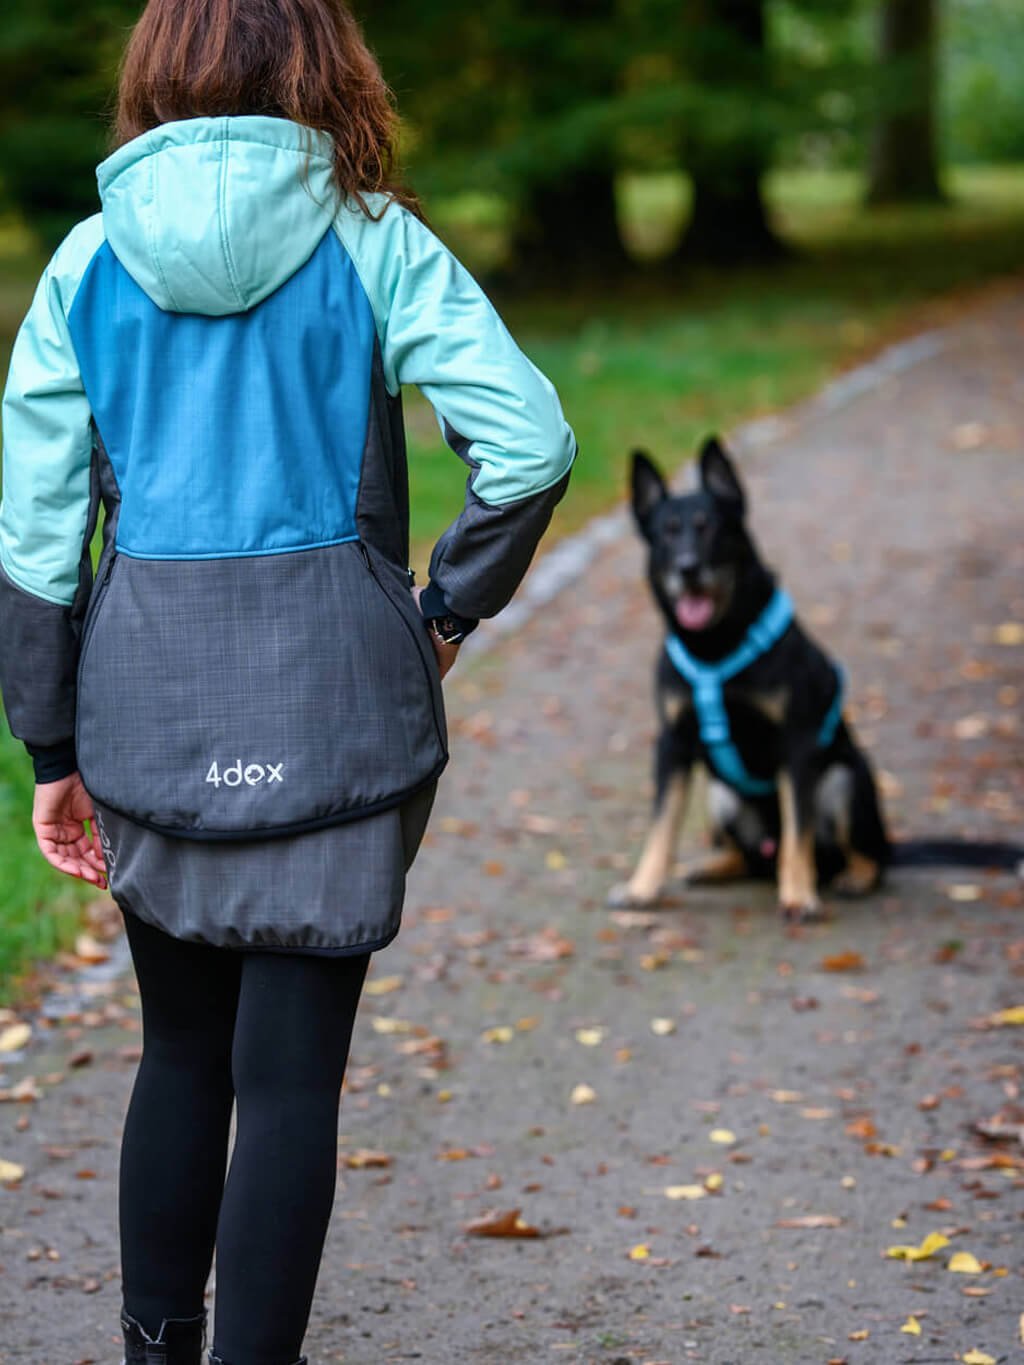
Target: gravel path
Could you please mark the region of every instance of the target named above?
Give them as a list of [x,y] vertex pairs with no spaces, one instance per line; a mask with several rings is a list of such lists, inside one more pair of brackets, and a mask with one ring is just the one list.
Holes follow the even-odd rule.
[[[1010,877],[961,871],[894,874],[884,892],[816,926],[784,928],[767,889],[748,885],[684,894],[655,915],[613,914],[603,898],[637,856],[649,806],[650,672],[660,635],[641,580],[641,554],[623,518],[586,572],[521,629],[462,666],[449,685],[454,760],[411,889],[403,934],[376,962],[357,1031],[340,1125],[338,1202],[307,1345],[311,1365],[400,1362],[800,1365],[1023,1360],[1024,1142],[987,1142],[971,1126],[1019,1103],[1022,1030],[982,1026],[993,1012],[1024,1004],[1024,886]],[[804,620],[846,664],[858,730],[882,772],[891,822],[899,834],[1020,838],[1024,777],[1020,703],[1024,690],[1024,371],[1024,291],[984,301],[894,373],[883,369],[738,441],[761,547],[793,593]],[[0,1190],[0,1362],[4,1365],[115,1365],[119,1358],[115,1185],[118,1137],[139,1046],[136,998],[116,945],[114,961],[63,981],[25,1052],[10,1059],[1,1087],[33,1074],[43,1097],[0,1107],[0,1157],[24,1166],[24,1180]],[[544,1236],[498,1240],[466,1235],[465,1224],[487,1212],[516,1210]],[[907,1263],[884,1255],[939,1231],[950,1240],[933,1258]],[[976,1257],[980,1274],[950,1271],[954,1252]],[[358,1164],[365,1149],[389,1164]]]

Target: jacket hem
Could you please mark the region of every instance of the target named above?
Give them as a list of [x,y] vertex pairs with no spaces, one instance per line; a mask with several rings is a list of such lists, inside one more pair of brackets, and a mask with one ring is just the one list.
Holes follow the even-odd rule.
[[[329,957],[339,957],[365,955],[381,950],[390,944],[397,936],[401,927],[401,919],[384,935],[375,939],[351,944],[333,945],[240,942],[236,943],[218,943],[208,939],[193,938],[182,940],[230,952],[260,952]],[[174,937],[159,921],[146,917],[133,908],[124,896],[112,896],[122,913],[133,915],[142,922]]]

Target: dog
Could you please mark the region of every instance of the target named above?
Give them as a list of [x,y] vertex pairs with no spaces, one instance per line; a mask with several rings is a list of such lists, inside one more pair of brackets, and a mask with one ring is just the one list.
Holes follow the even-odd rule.
[[891,854],[873,772],[843,713],[843,672],[799,624],[789,599],[759,555],[746,523],[746,496],[733,463],[718,437],[709,437],[700,450],[698,490],[673,497],[656,465],[640,450],[632,459],[632,508],[638,531],[647,544],[649,583],[668,630],[656,667],[656,693],[660,727],[655,753],[656,797],[653,823],[631,880],[611,892],[610,903],[622,907],[650,907],[662,898],[672,867],[694,766],[702,762],[708,773],[713,853],[686,873],[688,883],[712,883],[747,877],[775,877],[781,912],[791,920],[812,920],[823,916],[819,887],[854,897],[869,894],[879,886]]

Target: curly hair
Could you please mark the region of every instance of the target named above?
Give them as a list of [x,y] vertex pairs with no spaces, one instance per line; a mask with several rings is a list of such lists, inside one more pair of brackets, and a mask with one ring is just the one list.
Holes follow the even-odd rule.
[[340,195],[354,199],[369,213],[364,195],[381,192],[419,214],[417,196],[403,183],[397,164],[398,118],[392,95],[354,17],[343,0],[149,0],[128,42],[122,63],[113,133],[114,146],[119,146],[163,123],[194,117],[257,114],[282,117],[328,133],[334,142],[334,177]]

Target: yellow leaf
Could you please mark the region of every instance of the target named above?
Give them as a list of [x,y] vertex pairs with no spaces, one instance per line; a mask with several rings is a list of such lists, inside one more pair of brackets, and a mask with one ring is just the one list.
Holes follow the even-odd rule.
[[571,1102],[575,1105],[582,1105],[592,1103],[597,1100],[597,1094],[590,1086],[584,1083],[581,1083],[575,1086],[571,1094]]
[[731,1145],[735,1143],[737,1139],[734,1133],[730,1130],[724,1129],[715,1129],[710,1132],[709,1137],[711,1142],[721,1145]]
[[949,1239],[940,1233],[934,1232],[927,1235],[919,1246],[900,1245],[889,1247],[886,1252],[886,1257],[914,1262],[929,1259],[934,1256],[936,1252],[949,1245]]
[[995,1358],[980,1350],[976,1349],[970,1351],[962,1357],[963,1365],[997,1365]]
[[0,1052],[11,1052],[19,1050],[29,1041],[32,1033],[31,1027],[24,1023],[16,1023],[0,1031]]
[[870,1333],[868,1329],[859,1329],[848,1333],[848,1339],[852,1341],[859,1341],[868,1340]]
[[996,1026],[1024,1026],[1024,1005],[1007,1008],[997,1012],[990,1016],[990,1022]]
[[642,969],[646,971],[655,971],[665,966],[671,960],[670,955],[666,952],[660,950],[653,953],[642,955],[639,964]]
[[382,996],[398,990],[403,985],[403,977],[395,975],[370,979],[364,986],[364,994],[371,996]]
[[581,1044],[585,1046],[592,1047],[600,1045],[606,1035],[606,1031],[603,1027],[597,1026],[598,1027],[580,1028],[576,1030],[575,1035],[576,1040]]
[[691,1184],[689,1185],[678,1185],[665,1187],[664,1194],[669,1200],[698,1200],[706,1197],[707,1192],[703,1185]]
[[950,1272],[973,1275],[982,1273],[983,1267],[974,1255],[968,1252],[961,1251],[954,1254],[950,1259],[947,1267]]
[[950,899],[959,902],[972,902],[980,900],[982,895],[982,888],[975,884],[964,883],[966,884],[955,884],[948,887],[948,895]]
[[496,1026],[483,1031],[482,1038],[484,1042],[495,1044],[504,1044],[509,1042],[514,1038],[515,1030],[508,1026]]
[[993,632],[993,638],[997,644],[1008,646],[1024,644],[1024,623],[1013,621],[999,624]]
[[2,1159],[0,1159],[0,1182],[4,1183],[17,1181],[21,1180],[24,1175],[24,1168],[16,1163]]
[[638,1244],[631,1249],[629,1253],[629,1259],[636,1261],[642,1261],[648,1259],[650,1255],[650,1247],[646,1244]]
[[705,1188],[711,1192],[715,1192],[722,1188],[724,1181],[724,1177],[719,1173],[712,1173],[705,1180]]
[[903,1333],[917,1336],[921,1335],[922,1329],[918,1320],[912,1314],[900,1328],[901,1333]]
[[411,1022],[397,1018],[379,1017],[374,1017],[371,1022],[372,1027],[375,1032],[386,1035],[409,1034],[414,1030]]
[[657,1036],[668,1036],[676,1032],[676,1025],[675,1021],[669,1018],[656,1018],[651,1020],[651,1031]]
[[564,854],[557,850],[552,850],[547,853],[545,860],[547,868],[551,870],[560,870],[565,868],[567,864],[567,860]]
[[537,1027],[540,1022],[539,1016],[527,1016],[518,1019],[515,1026],[518,1031],[531,1031]]

